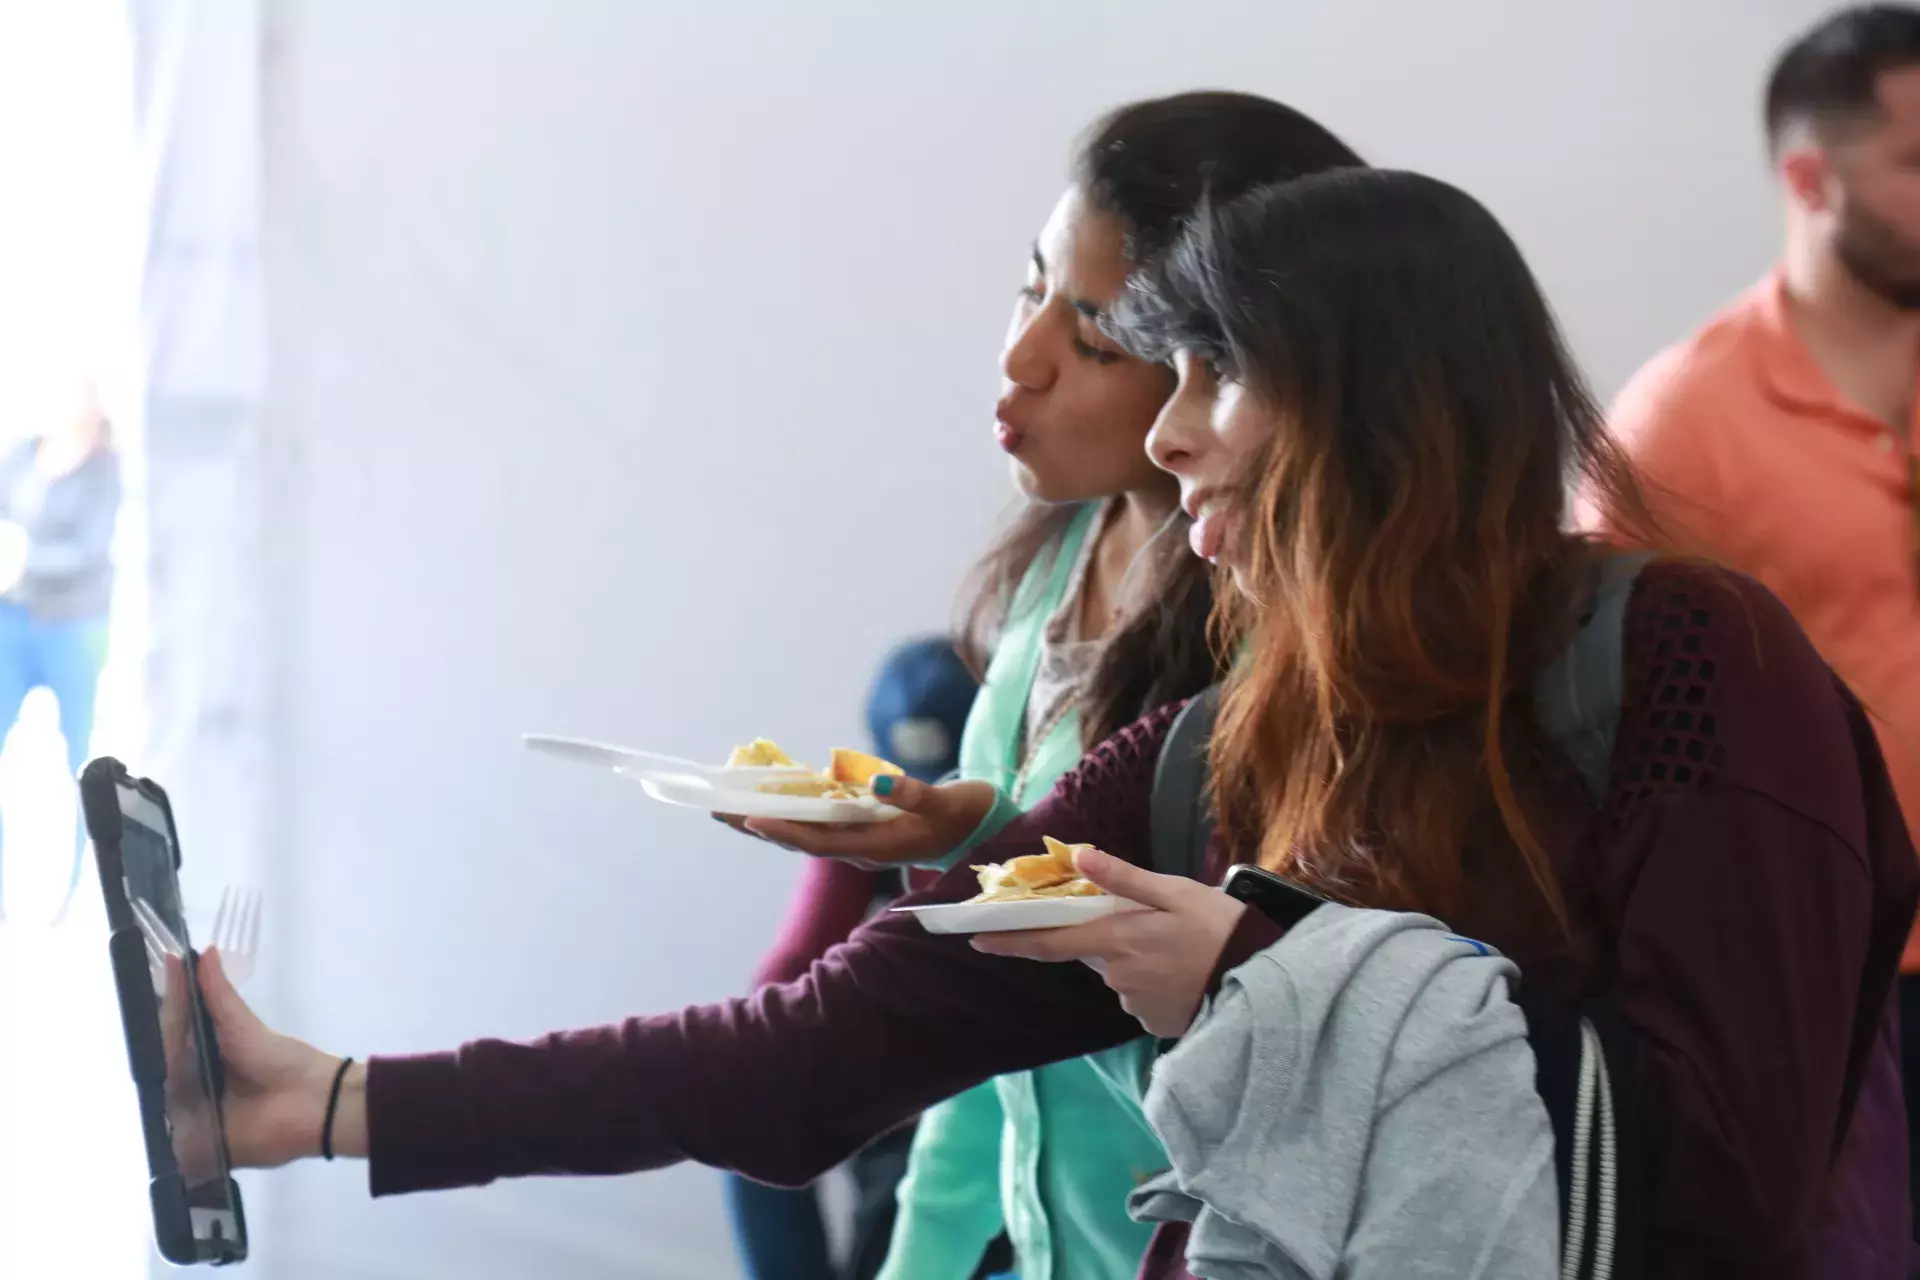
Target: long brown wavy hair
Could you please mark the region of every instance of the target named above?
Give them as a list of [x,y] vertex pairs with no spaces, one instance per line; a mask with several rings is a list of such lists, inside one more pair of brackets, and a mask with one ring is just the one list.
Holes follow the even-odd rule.
[[1355,903],[1451,913],[1460,910],[1474,857],[1518,858],[1544,906],[1566,921],[1554,871],[1533,832],[1514,763],[1548,758],[1527,697],[1538,670],[1569,642],[1589,593],[1597,548],[1567,530],[1570,484],[1581,479],[1626,528],[1655,532],[1631,469],[1611,439],[1522,254],[1491,214],[1468,195],[1428,177],[1384,171],[1348,171],[1265,188],[1208,209],[1152,272],[1137,275],[1115,321],[1117,334],[1148,357],[1186,348],[1241,383],[1277,424],[1238,492],[1240,590],[1219,584],[1215,643],[1236,655],[1212,748],[1217,805],[1226,830],[1260,859]]
[[[1136,268],[1161,256],[1205,197],[1228,199],[1259,185],[1364,162],[1328,130],[1292,108],[1255,95],[1203,90],[1126,104],[1095,123],[1077,148],[1071,176],[1094,207],[1117,218],[1125,230],[1125,251]],[[1206,635],[1213,602],[1209,570],[1185,550],[1185,538],[1172,530],[1145,549],[1136,599],[1146,602],[1116,624],[1082,695],[1083,740],[1091,746],[1149,709],[1190,695],[1217,680],[1219,672]],[[1023,575],[1047,554],[1074,515],[1074,506],[1028,503],[972,571],[962,592],[958,648],[977,676],[983,675],[994,641],[1007,620]]]

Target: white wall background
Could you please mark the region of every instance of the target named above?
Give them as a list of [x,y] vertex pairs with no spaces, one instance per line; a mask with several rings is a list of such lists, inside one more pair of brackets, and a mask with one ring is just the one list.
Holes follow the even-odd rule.
[[[1530,252],[1603,392],[1765,268],[1776,233],[1755,118],[1761,69],[1780,41],[1825,6],[1787,0],[1651,0],[1575,5],[1559,0],[1315,0],[1067,5],[1000,0],[657,5],[628,0],[267,0],[264,150],[279,744],[271,881],[279,904],[270,1008],[282,1023],[340,1051],[430,1049],[482,1034],[522,1035],[735,992],[774,922],[795,868],[692,815],[656,808],[622,783],[524,756],[515,736],[546,728],[701,754],[761,733],[810,751],[853,738],[869,664],[896,636],[944,623],[957,579],[1007,497],[988,431],[999,337],[1029,240],[1059,188],[1071,136],[1102,108],[1131,97],[1206,85],[1265,91],[1320,115],[1376,162],[1426,169],[1478,192]],[[532,1184],[370,1205],[358,1170],[323,1167],[278,1174],[258,1234],[275,1280],[429,1276],[714,1277],[732,1269],[713,1175],[695,1168],[621,1180]]]

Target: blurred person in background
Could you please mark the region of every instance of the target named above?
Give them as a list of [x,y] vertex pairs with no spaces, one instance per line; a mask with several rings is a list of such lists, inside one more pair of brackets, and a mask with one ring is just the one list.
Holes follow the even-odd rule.
[[[741,1258],[749,1280],[873,1280],[886,1257],[897,1207],[896,1192],[907,1166],[914,1126],[908,1123],[864,1148],[845,1165],[855,1188],[851,1254],[844,1269],[834,1266],[817,1189],[778,1189],[736,1174],[727,1176],[729,1203]],[[885,657],[869,694],[866,715],[873,750],[924,782],[938,782],[958,769],[960,737],[980,686],[947,636],[907,641]],[[775,943],[756,971],[754,988],[794,981],[873,912],[882,909],[905,889],[903,871],[869,870],[827,859],[809,859]],[[975,1274],[985,1277],[1010,1265],[1011,1253],[1004,1239],[988,1250]]]
[[[10,733],[29,694],[39,687],[49,689],[57,702],[59,729],[65,742],[70,775],[85,763],[92,732],[97,687],[106,652],[113,571],[110,549],[122,494],[121,470],[110,424],[91,381],[84,383],[68,416],[48,431],[19,441],[0,460],[0,727],[0,733]],[[82,835],[76,827],[72,866],[59,911],[63,916],[80,878]]]
[[[1766,583],[1791,610],[1821,654],[1854,689],[1872,715],[1909,829],[1920,831],[1920,452],[1916,450],[1916,375],[1920,373],[1920,7],[1875,4],[1838,11],[1796,40],[1776,61],[1765,91],[1764,120],[1771,161],[1784,198],[1786,243],[1779,265],[1694,335],[1659,355],[1630,382],[1612,409],[1611,425],[1636,461],[1667,537]],[[1911,1162],[1920,1157],[1920,997],[1919,935],[1902,958],[1901,1019]],[[1920,1164],[1913,1164],[1911,1184],[1920,1188]]]

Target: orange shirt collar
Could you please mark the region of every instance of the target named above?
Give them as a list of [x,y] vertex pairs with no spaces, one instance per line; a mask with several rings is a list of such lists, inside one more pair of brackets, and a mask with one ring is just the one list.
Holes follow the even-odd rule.
[[1750,292],[1752,351],[1762,384],[1772,398],[1784,405],[1810,411],[1851,418],[1858,413],[1843,401],[1829,378],[1818,365],[1793,324],[1783,271],[1775,269]]

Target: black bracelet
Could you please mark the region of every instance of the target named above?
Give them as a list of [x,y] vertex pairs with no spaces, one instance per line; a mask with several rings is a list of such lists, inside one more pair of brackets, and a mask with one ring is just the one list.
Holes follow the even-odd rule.
[[334,1160],[333,1145],[333,1129],[339,1101],[345,1077],[354,1060],[351,1056],[342,1061],[333,1079],[326,1109],[321,1140],[321,1154],[326,1161]]

